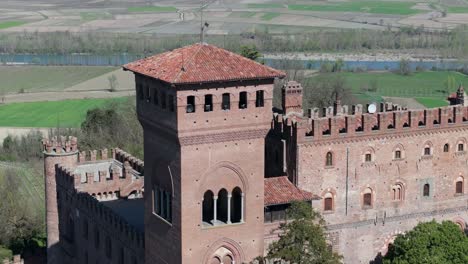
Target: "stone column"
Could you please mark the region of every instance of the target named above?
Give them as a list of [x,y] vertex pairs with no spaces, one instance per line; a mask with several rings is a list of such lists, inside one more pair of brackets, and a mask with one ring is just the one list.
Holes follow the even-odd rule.
[[217,202],[218,196],[213,196],[213,208],[214,206],[213,210],[214,208],[213,213],[213,218],[212,222],[214,226],[215,225],[217,221]]
[[231,224],[231,201],[232,195],[230,192],[227,197],[227,222],[225,223],[230,224]]
[[245,196],[244,193],[241,193],[241,215],[240,222],[243,223],[244,221],[244,199],[245,201],[244,196]]

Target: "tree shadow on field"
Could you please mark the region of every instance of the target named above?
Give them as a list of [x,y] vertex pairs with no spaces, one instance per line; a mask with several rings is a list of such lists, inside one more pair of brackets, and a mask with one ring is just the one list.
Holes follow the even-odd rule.
[[382,264],[383,262],[383,257],[381,253],[379,252],[375,258],[368,263],[371,264]]

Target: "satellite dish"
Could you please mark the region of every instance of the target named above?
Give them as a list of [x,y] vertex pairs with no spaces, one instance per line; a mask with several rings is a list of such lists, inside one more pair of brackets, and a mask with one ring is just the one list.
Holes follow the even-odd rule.
[[186,109],[187,113],[191,113],[194,112],[194,108],[193,105],[189,104],[189,106],[188,104]]
[[375,104],[373,103],[369,105],[368,108],[368,113],[372,113],[371,114],[375,113],[377,109]]

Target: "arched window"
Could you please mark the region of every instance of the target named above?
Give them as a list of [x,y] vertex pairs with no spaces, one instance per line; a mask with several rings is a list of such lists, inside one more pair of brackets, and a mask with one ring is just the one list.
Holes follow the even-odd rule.
[[186,111],[187,113],[191,113],[195,112],[196,108],[195,110],[195,96],[188,96],[187,98],[187,102]]
[[203,200],[202,217],[202,221],[206,223],[212,223],[212,222],[214,215],[214,206],[213,197],[214,195],[212,191],[209,190],[204,193]]
[[334,207],[333,201],[333,197],[332,193],[327,193],[324,197],[324,211],[333,211]]
[[456,194],[463,194],[464,192],[464,181],[463,177],[458,177],[456,183]]
[[363,205],[365,208],[372,207],[372,190],[370,188],[366,188],[363,195]]
[[398,183],[392,187],[392,193],[394,202],[395,201],[400,201],[404,199],[404,189],[402,184]]
[[239,97],[239,109],[243,109],[247,108],[247,92],[243,91],[245,92],[240,92]]
[[458,146],[458,150],[459,152],[463,152],[464,150],[464,144],[463,143],[459,143]]
[[211,259],[210,264],[220,264],[222,263],[219,257],[215,256]]
[[445,152],[449,152],[449,145],[450,144],[446,143],[443,148],[444,153]]
[[221,221],[222,222],[227,223],[228,217],[228,192],[225,190],[227,189],[221,189],[218,193],[218,197],[216,207],[217,205],[217,220]]
[[232,192],[231,209],[231,222],[234,223],[238,223],[242,221],[243,214],[242,209],[243,211],[242,191],[239,187],[235,187]]
[[429,197],[430,195],[430,186],[427,182],[425,185],[424,183],[423,190],[423,196],[425,197]]
[[424,148],[424,155],[426,156],[430,156],[431,154],[431,148],[427,146]]
[[230,94],[228,93],[223,93],[222,96],[222,105],[221,103],[222,110],[230,110]]
[[401,154],[401,150],[396,150],[394,153],[394,159],[401,159],[402,158]]
[[331,152],[327,152],[326,157],[326,166],[333,166],[333,154]]
[[366,153],[365,156],[365,162],[371,162],[372,160],[372,154],[370,153]]

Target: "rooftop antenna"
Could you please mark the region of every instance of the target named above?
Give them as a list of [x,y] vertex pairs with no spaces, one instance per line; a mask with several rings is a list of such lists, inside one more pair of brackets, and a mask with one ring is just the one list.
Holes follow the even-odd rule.
[[205,29],[210,25],[207,22],[203,23],[203,10],[207,5],[208,7],[208,2],[207,4],[203,4],[203,0],[201,0],[201,4],[200,11],[201,12],[200,19],[200,30],[201,28],[200,37],[200,41],[203,45],[204,41],[204,39]]

